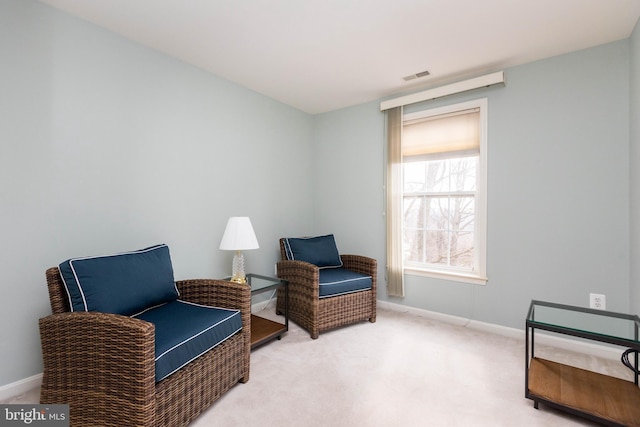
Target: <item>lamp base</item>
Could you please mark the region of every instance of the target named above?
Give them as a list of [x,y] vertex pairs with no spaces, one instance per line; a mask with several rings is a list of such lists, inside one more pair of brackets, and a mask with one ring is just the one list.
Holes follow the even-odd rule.
[[229,280],[232,282],[238,283],[241,284],[246,284],[247,282],[247,281],[246,277],[233,277]]
[[232,277],[230,281],[237,283],[243,284],[247,284],[246,276],[244,268],[244,256],[240,251],[236,251],[234,255],[232,269]]

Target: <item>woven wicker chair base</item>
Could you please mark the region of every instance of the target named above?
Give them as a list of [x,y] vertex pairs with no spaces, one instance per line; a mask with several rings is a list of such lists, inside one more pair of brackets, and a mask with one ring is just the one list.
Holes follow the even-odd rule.
[[62,293],[62,284],[56,267],[46,271],[53,314],[39,320],[44,367],[40,401],[44,404],[64,403],[70,405],[70,426],[161,426],[174,427],[185,426],[238,382],[247,382],[249,377],[250,333],[250,289],[245,286],[217,280],[199,280],[181,281],[177,283],[182,299],[214,306],[241,309],[244,329],[160,382],[155,382],[154,326],[150,323],[120,315],[90,312],[69,312],[68,304]]
[[[309,332],[312,339],[316,339],[322,332],[357,322],[368,320],[374,324],[376,320],[375,312],[376,308],[373,302],[372,291],[362,291],[357,293],[319,299],[317,309],[317,315],[314,316],[313,310],[309,310],[309,305],[303,301],[292,299],[290,291],[289,310],[290,319]],[[277,301],[277,312],[281,315],[284,311],[284,291],[279,290]]]
[[243,360],[244,343],[241,335],[236,335],[219,346],[188,365],[165,380],[156,385],[156,426],[182,426],[186,425],[200,414],[203,409],[207,408],[238,382],[244,373]]

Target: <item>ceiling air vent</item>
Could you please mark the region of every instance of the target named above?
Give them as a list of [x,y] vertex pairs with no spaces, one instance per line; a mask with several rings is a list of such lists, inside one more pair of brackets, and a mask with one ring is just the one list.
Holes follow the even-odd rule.
[[410,81],[419,78],[427,76],[431,75],[430,74],[430,72],[425,70],[421,72],[404,77],[403,78],[404,81]]

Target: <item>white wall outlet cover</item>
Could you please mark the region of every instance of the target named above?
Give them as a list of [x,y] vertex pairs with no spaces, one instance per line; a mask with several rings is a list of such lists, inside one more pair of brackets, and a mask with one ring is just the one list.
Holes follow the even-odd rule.
[[605,310],[606,308],[606,297],[604,294],[600,294],[590,293],[590,308],[600,309],[601,310]]

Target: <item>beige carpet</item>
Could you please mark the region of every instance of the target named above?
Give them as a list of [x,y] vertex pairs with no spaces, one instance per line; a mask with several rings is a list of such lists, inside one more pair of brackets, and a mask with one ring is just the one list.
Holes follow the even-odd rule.
[[[563,426],[596,425],[541,405],[539,410],[535,410],[531,401],[524,398],[524,341],[491,334],[459,326],[450,325],[414,315],[379,309],[378,320],[375,324],[364,322],[322,334],[318,340],[311,340],[308,334],[295,324],[290,322],[290,331],[279,341],[270,342],[252,352],[250,382],[237,385],[192,423],[192,427],[219,426],[333,426]],[[537,345],[536,352],[551,359],[617,376],[628,377],[626,370],[619,363],[553,349]],[[35,403],[37,390],[13,401],[17,403]],[[260,314],[272,318],[280,318],[267,309]]]

